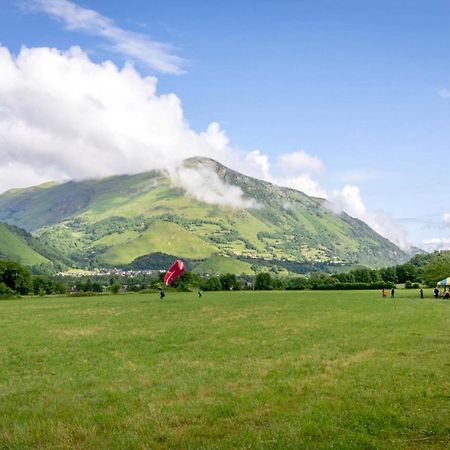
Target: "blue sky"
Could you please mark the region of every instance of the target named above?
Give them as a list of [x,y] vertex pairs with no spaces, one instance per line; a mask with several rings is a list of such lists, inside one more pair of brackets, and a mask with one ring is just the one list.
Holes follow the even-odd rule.
[[[49,13],[48,2],[2,0],[0,4],[0,43],[14,55],[18,55],[21,47],[47,47],[65,50],[76,44],[96,63],[111,59],[118,67],[131,60],[140,76],[156,76],[158,94],[173,93],[180,99],[185,120],[193,131],[200,133],[217,121],[233,148],[245,153],[257,150],[270,161],[271,181],[286,176],[279,162],[280,155],[303,151],[308,157],[320,160],[322,169],[305,168],[305,174],[352,214],[361,217],[375,227],[389,220],[388,236],[396,226],[404,231],[409,242],[427,249],[450,246],[450,191],[447,163],[450,139],[450,3],[446,1],[273,1],[136,1],[78,1],[71,4],[96,12],[117,30],[169,45],[163,51],[174,58],[176,69],[163,70],[132,54],[111,49],[111,41],[92,29],[68,29],[67,21]],[[342,193],[345,186],[357,187],[347,199]]]

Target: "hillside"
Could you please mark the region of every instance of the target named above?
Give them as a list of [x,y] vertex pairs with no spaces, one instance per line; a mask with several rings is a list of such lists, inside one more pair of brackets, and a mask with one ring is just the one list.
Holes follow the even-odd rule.
[[240,174],[210,159],[195,158],[185,161],[185,167],[214,171],[223,182],[240,188],[246,198],[253,199],[259,207],[246,209],[210,204],[192,198],[182,189],[174,186],[166,173],[156,171],[132,175],[115,176],[99,180],[73,181],[57,185],[49,184],[26,189],[17,189],[0,195],[0,220],[23,228],[33,233],[43,245],[50,245],[79,266],[106,265],[123,266],[132,264],[135,259],[159,252],[203,263],[204,268],[221,266],[219,255],[228,258],[225,265],[230,266],[233,260],[246,272],[252,271],[251,264],[268,265],[279,271],[300,272],[314,264],[318,267],[360,264],[377,267],[395,264],[405,260],[407,255],[392,243],[379,235],[364,223],[345,214],[336,215],[325,208],[322,199],[313,198],[295,190],[281,187]]
[[39,245],[34,238],[23,230],[1,223],[0,224],[0,259],[5,259],[15,261],[28,266],[50,263],[49,259],[39,252],[38,249]]

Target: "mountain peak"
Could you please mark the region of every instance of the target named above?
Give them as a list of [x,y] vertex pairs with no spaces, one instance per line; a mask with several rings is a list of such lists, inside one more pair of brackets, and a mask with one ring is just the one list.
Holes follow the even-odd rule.
[[250,267],[255,262],[281,267],[312,263],[329,264],[361,264],[376,267],[399,263],[406,259],[404,252],[363,223],[344,214],[336,215],[326,209],[322,200],[310,197],[301,192],[252,178],[230,169],[210,158],[194,157],[184,161],[184,167],[206,167],[214,171],[222,181],[231,186],[230,194],[254,200],[260,207],[254,208],[236,208],[195,199],[179,188],[163,173],[156,171],[133,175],[108,177],[100,180],[73,181],[39,189],[31,189],[0,195],[0,220],[33,232],[77,264],[100,265],[127,265],[137,258],[158,252],[195,260],[204,260],[216,255],[225,255]]
[[195,156],[193,157],[187,158],[183,161],[183,165],[187,167],[190,167],[198,165],[224,166],[221,164],[214,159],[207,157],[199,156]]

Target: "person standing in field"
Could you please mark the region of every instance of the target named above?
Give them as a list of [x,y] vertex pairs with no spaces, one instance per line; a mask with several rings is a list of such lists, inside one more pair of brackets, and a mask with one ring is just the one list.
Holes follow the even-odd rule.
[[438,299],[439,297],[439,290],[436,286],[433,291],[433,295],[435,299]]
[[394,298],[395,294],[395,290],[394,287],[392,287],[391,292],[391,298]]
[[420,298],[423,299],[424,297],[424,295],[423,288],[420,288]]
[[387,293],[386,288],[383,288],[382,291],[382,296],[384,299],[387,295]]

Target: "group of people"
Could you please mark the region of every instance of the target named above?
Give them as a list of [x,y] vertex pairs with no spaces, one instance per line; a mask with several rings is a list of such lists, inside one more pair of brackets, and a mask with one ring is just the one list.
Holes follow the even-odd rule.
[[[390,297],[393,298],[395,297],[395,290],[392,286],[392,288],[390,292]],[[382,289],[382,294],[383,298],[387,297],[387,289],[385,288]]]
[[[441,294],[439,289],[440,288],[436,287],[433,290],[433,297],[436,299],[442,298],[445,299],[450,299],[450,293],[448,289],[447,289]],[[388,292],[386,288],[382,288],[382,296],[383,298],[387,297],[387,292]],[[420,288],[419,292],[420,294],[420,298],[423,299],[424,297],[424,292],[423,288]],[[395,290],[393,287],[390,292],[390,297],[393,298],[395,297]]]
[[450,293],[448,289],[447,289],[441,294],[439,289],[437,288],[439,287],[435,287],[433,291],[433,295],[435,299],[441,298],[445,299],[449,299],[450,297]]

